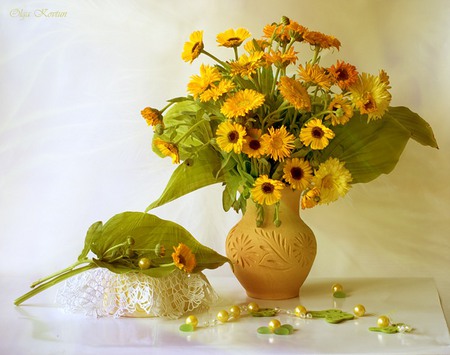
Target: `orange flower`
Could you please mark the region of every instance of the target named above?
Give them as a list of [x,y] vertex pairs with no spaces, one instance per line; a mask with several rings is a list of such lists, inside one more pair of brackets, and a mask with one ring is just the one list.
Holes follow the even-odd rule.
[[357,82],[358,78],[358,73],[355,66],[338,60],[336,64],[331,66],[328,71],[334,80],[337,85],[343,90],[347,89],[352,85]]
[[308,31],[303,34],[303,36],[304,40],[314,46],[320,47],[322,49],[326,49],[334,47],[335,48],[339,50],[341,44],[339,40],[332,36],[327,35],[319,32],[313,31]]
[[196,265],[196,260],[195,256],[187,245],[183,244],[184,243],[179,243],[178,247],[174,247],[174,253],[172,253],[172,258],[175,264],[179,269],[184,271],[190,274],[194,269]]

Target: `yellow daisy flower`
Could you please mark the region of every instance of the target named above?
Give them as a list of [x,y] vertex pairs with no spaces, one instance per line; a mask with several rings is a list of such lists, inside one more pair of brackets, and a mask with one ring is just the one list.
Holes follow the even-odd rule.
[[216,141],[220,148],[221,149],[226,152],[231,152],[232,150],[237,154],[241,153],[246,132],[245,129],[242,125],[228,121],[226,121],[221,123],[218,127],[216,131],[217,136]]
[[335,126],[339,124],[343,125],[347,123],[353,115],[353,109],[351,105],[351,102],[342,95],[335,95],[335,96],[328,106],[328,110],[332,112],[324,118],[327,120],[331,120],[332,125]]
[[328,203],[335,201],[340,197],[343,197],[349,190],[351,186],[352,177],[350,172],[344,167],[344,163],[339,161],[337,158],[330,158],[322,164],[320,164],[315,174],[312,181],[315,187],[317,187],[320,191],[320,204]]
[[276,41],[284,43],[289,43],[292,37],[298,42],[303,41],[303,35],[307,32],[307,28],[301,25],[294,21],[289,20],[289,23],[281,25],[279,24],[274,24],[266,25],[263,29],[264,37],[271,39],[272,37]]
[[221,80],[222,76],[217,68],[209,65],[201,64],[200,69],[200,75],[195,75],[191,76],[191,79],[187,86],[187,90],[196,98],[197,98],[203,93],[207,90],[216,82]]
[[181,56],[184,61],[192,63],[201,53],[204,47],[203,38],[203,31],[196,31],[191,34],[188,42],[185,42],[182,54]]
[[282,69],[286,68],[288,65],[293,64],[297,61],[297,52],[295,52],[293,47],[291,47],[286,51],[284,52],[271,50],[266,56],[265,58],[268,65],[275,65],[275,67]]
[[239,57],[238,61],[231,62],[229,63],[230,67],[230,71],[233,76],[237,76],[239,75],[243,77],[249,77],[256,73],[257,69],[261,67],[263,62],[262,58],[265,52],[259,51],[253,53],[249,55],[244,54]]
[[250,89],[246,89],[237,92],[232,96],[227,99],[222,106],[221,111],[226,117],[231,118],[237,118],[245,115],[249,112],[259,107],[263,104],[265,99],[264,95],[254,90]]
[[309,162],[303,159],[295,158],[291,159],[288,159],[285,164],[283,170],[284,174],[283,179],[288,182],[293,189],[297,190],[304,190],[310,185],[311,179],[313,176],[313,172]]
[[177,247],[173,247],[174,251],[172,254],[172,258],[175,266],[184,271],[190,274],[194,269],[196,265],[196,258],[188,246],[180,242]]
[[159,150],[163,155],[167,157],[168,156],[172,158],[172,163],[175,164],[181,163],[180,162],[179,152],[177,146],[171,143],[163,141],[163,140],[159,138],[154,138],[153,143]]
[[316,187],[314,187],[302,195],[301,202],[301,207],[302,209],[315,207],[320,201],[320,190]]
[[306,83],[311,83],[321,87],[326,90],[329,90],[332,84],[332,79],[325,69],[316,64],[312,65],[308,62],[304,68],[301,64],[299,67],[299,74],[301,79]]
[[242,152],[246,154],[251,158],[260,158],[265,152],[264,148],[261,142],[261,130],[253,128],[248,130],[247,134],[244,138],[244,142]]
[[318,32],[314,31],[306,31],[303,35],[304,40],[310,44],[314,46],[319,47],[322,49],[326,49],[334,47],[335,48],[339,50],[339,49],[341,45],[340,41],[336,38],[335,37]]
[[391,95],[388,90],[389,82],[384,74],[382,77],[363,73],[359,77],[357,82],[349,88],[352,95],[351,97],[352,101],[361,114],[368,114],[368,121],[382,118],[388,109],[391,99]]
[[242,28],[238,28],[237,30],[232,29],[228,29],[228,30],[217,35],[217,41],[219,44],[219,46],[230,47],[237,47],[241,45],[245,40],[251,36],[251,35],[246,29]]
[[300,111],[303,110],[308,112],[311,111],[311,104],[310,97],[305,87],[301,83],[301,82],[292,78],[286,76],[282,76],[278,84],[278,87],[283,98],[287,101],[296,109]]
[[295,138],[292,134],[287,131],[285,126],[281,126],[280,128],[276,129],[272,127],[268,128],[268,133],[264,134],[261,138],[263,146],[267,154],[273,159],[277,161],[283,161],[287,157],[289,157],[291,152],[294,147],[294,142]]
[[264,40],[252,39],[254,40],[249,41],[244,45],[244,49],[250,54],[256,52],[262,51],[269,46],[269,42],[268,42]]
[[314,150],[319,150],[323,149],[328,146],[330,139],[334,138],[335,134],[333,131],[325,126],[320,119],[314,118],[307,122],[300,132],[300,139],[303,144],[310,147]]
[[251,190],[251,195],[253,200],[257,203],[261,205],[272,205],[281,200],[281,192],[284,188],[284,184],[280,181],[271,179],[266,175],[260,175],[255,181],[254,186]]
[[358,73],[355,66],[338,60],[336,64],[331,66],[328,71],[336,84],[343,90],[345,91],[358,80]]
[[154,127],[159,124],[163,124],[163,120],[162,115],[160,111],[154,108],[148,107],[147,107],[140,111],[142,116],[143,117],[149,126],[153,126]]
[[225,94],[229,92],[233,89],[235,88],[235,84],[230,80],[228,79],[224,79],[217,83],[218,84],[213,84],[206,90],[200,95],[200,101],[205,102],[212,100],[216,101]]

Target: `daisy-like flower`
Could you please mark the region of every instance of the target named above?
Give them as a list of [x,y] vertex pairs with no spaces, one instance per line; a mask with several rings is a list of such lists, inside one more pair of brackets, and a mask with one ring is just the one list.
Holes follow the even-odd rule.
[[391,95],[388,90],[389,83],[386,80],[385,76],[381,77],[363,73],[359,77],[357,82],[349,88],[351,95],[351,99],[361,114],[368,114],[368,121],[382,118],[382,117],[388,109],[391,99]]
[[303,159],[295,158],[291,159],[288,159],[285,164],[283,170],[284,174],[283,179],[288,182],[293,189],[298,190],[305,190],[310,184],[311,180],[313,176],[313,172],[309,162]]
[[318,47],[322,49],[335,48],[339,50],[339,49],[341,45],[340,41],[336,38],[332,36],[324,34],[320,32],[312,31],[306,31],[303,35],[304,40],[310,44],[314,46]]
[[160,111],[154,108],[148,107],[147,107],[140,111],[142,116],[143,117],[149,126],[153,126],[155,129],[155,126],[159,124],[163,124],[163,119],[162,115]]
[[330,139],[334,138],[335,134],[332,130],[325,126],[320,119],[312,118],[302,128],[300,132],[300,139],[303,144],[310,147],[314,150],[319,150],[323,149],[328,146]]
[[310,97],[306,89],[301,82],[292,78],[285,76],[281,77],[279,82],[278,87],[283,98],[291,104],[295,109],[299,110],[303,110],[308,112],[311,111],[311,104]]
[[262,51],[269,46],[269,42],[265,41],[267,40],[258,39],[254,39],[250,41],[249,41],[244,45],[244,49],[250,54],[256,52]]
[[247,131],[247,135],[244,137],[244,141],[242,149],[242,152],[246,154],[251,158],[260,158],[265,152],[264,148],[261,142],[261,129],[252,128]]
[[237,154],[241,153],[244,141],[244,137],[246,136],[246,131],[244,127],[240,124],[228,121],[225,121],[220,124],[217,129],[216,134],[217,136],[216,141],[220,148],[221,149],[226,152],[230,152],[233,150]]
[[154,138],[153,143],[163,155],[167,157],[168,156],[172,158],[172,163],[175,164],[181,163],[180,162],[179,152],[177,146],[169,142],[166,142],[159,138]]
[[265,59],[268,65],[275,65],[275,67],[282,69],[287,67],[288,65],[293,64],[297,61],[297,53],[295,52],[293,47],[291,47],[286,51],[284,52],[271,50],[265,57]]
[[294,142],[295,138],[292,134],[287,131],[285,126],[281,126],[280,128],[276,129],[272,127],[268,128],[268,133],[264,134],[261,138],[263,147],[268,155],[273,159],[277,161],[283,161],[287,157],[289,157],[291,152],[294,147]]
[[332,125],[335,126],[339,124],[343,125],[347,123],[353,115],[353,109],[350,101],[342,95],[335,95],[335,96],[328,106],[328,110],[332,112],[324,118],[327,120],[331,120]]
[[217,41],[219,44],[219,46],[230,47],[237,47],[241,45],[245,40],[251,36],[251,34],[246,29],[242,28],[238,28],[237,30],[232,29],[228,29],[228,30],[217,35]]
[[307,32],[307,28],[301,25],[294,21],[289,20],[282,24],[272,24],[266,25],[263,29],[264,37],[271,39],[272,38],[278,42],[285,43],[289,43],[293,37],[295,41],[300,42],[303,40],[303,33]]
[[237,92],[232,96],[227,99],[222,106],[221,111],[226,117],[231,118],[237,118],[245,115],[251,111],[259,107],[263,104],[265,99],[264,95],[254,90],[250,89],[246,89]]
[[328,71],[336,84],[344,91],[346,90],[358,80],[358,73],[355,66],[345,62],[338,60],[336,64],[331,66]]
[[326,90],[329,90],[332,84],[332,80],[330,76],[325,69],[316,64],[312,65],[308,62],[304,68],[301,64],[298,69],[300,77],[304,82],[314,84],[321,87]]
[[188,42],[185,42],[182,54],[182,58],[184,61],[192,63],[201,53],[204,47],[203,38],[203,31],[195,31],[190,35],[189,40]]
[[255,74],[258,68],[260,68],[263,63],[262,58],[265,52],[260,51],[251,53],[250,55],[243,54],[239,57],[238,61],[231,62],[229,63],[230,67],[231,74],[234,76],[250,77],[251,75]]
[[191,79],[187,86],[188,91],[196,98],[197,98],[203,93],[207,90],[215,83],[221,80],[222,76],[217,68],[209,65],[202,64],[200,67],[200,75],[195,75],[191,76]]
[[391,88],[390,83],[389,76],[384,70],[380,70],[379,73],[380,80],[386,84],[386,88],[389,89]]
[[255,181],[254,186],[251,190],[251,195],[253,200],[257,203],[261,205],[272,205],[281,200],[281,192],[284,188],[284,184],[280,181],[271,179],[266,175],[260,175]]
[[173,247],[174,251],[172,254],[172,258],[175,265],[177,267],[181,270],[186,271],[184,272],[190,273],[193,271],[197,264],[195,255],[192,252],[188,246],[180,242],[177,247]]
[[302,209],[315,207],[320,201],[320,191],[317,187],[313,187],[313,188],[309,190],[305,193],[302,195],[301,202],[301,207]]
[[344,167],[344,163],[339,161],[337,158],[330,158],[321,164],[320,164],[312,180],[314,186],[320,190],[320,204],[328,204],[331,202],[335,201],[340,197],[344,197],[351,187],[352,176],[350,172]]
[[222,79],[221,81],[216,84],[213,84],[206,90],[200,95],[200,101],[205,102],[212,100],[216,101],[225,94],[229,92],[236,87],[235,86],[235,85],[231,80],[227,79]]

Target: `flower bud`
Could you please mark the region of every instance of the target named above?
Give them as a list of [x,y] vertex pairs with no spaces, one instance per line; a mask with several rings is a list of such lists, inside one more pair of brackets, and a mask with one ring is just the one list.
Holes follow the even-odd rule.
[[288,25],[290,24],[290,19],[286,16],[282,16],[281,21],[282,24],[287,26]]

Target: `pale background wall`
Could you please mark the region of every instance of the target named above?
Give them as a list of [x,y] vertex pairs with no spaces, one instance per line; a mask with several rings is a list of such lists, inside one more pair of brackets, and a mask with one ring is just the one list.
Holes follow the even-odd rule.
[[[393,105],[405,105],[422,115],[433,127],[441,150],[426,148],[410,141],[395,171],[369,184],[354,186],[346,198],[334,204],[303,212],[303,217],[316,233],[319,250],[311,275],[319,277],[366,277],[419,276],[435,278],[449,320],[450,316],[450,237],[449,220],[450,198],[450,118],[450,68],[450,2],[434,0],[229,0],[225,1],[193,0],[20,1],[3,0],[0,5],[0,96],[0,277],[8,273],[21,274],[24,291],[34,279],[66,266],[75,260],[82,247],[85,233],[90,224],[126,210],[141,211],[160,194],[174,167],[168,159],[160,159],[150,151],[151,130],[140,117],[140,110],[146,106],[162,107],[168,98],[185,95],[189,76],[198,72],[199,60],[190,65],[180,59],[183,44],[193,30],[204,29],[207,50],[222,55],[215,43],[216,34],[232,27],[247,27],[256,38],[261,35],[263,26],[286,15],[311,29],[334,35],[342,41],[342,49],[324,57],[325,62],[332,63],[339,58],[352,63],[361,71],[376,73],[382,68],[391,75]],[[240,217],[233,212],[226,213],[221,210],[221,188],[214,185],[153,211],[159,216],[182,224],[203,243],[224,254],[225,233]],[[64,18],[36,18],[35,10],[68,12]],[[231,270],[226,266],[212,273],[229,274]],[[31,15],[22,19],[16,9]]]

